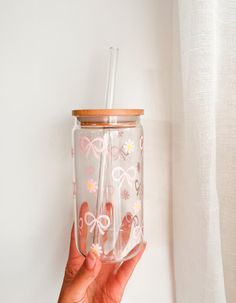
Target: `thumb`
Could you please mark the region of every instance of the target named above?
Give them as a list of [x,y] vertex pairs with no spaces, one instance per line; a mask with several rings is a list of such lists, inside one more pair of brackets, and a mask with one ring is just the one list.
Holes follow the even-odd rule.
[[95,253],[89,252],[82,266],[76,275],[69,288],[70,288],[70,293],[73,298],[76,302],[81,300],[84,297],[89,286],[95,279],[99,273],[101,269],[101,262]]

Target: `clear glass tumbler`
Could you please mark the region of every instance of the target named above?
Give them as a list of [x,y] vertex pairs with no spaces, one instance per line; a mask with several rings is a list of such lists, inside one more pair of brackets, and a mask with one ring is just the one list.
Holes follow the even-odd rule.
[[74,110],[72,113],[75,118],[75,125],[72,132],[72,143],[74,199],[75,211],[75,233],[77,249],[84,257],[91,250],[97,254],[103,262],[120,262],[130,258],[137,254],[143,244],[143,129],[139,119],[144,110],[136,109],[100,109],[98,110]]

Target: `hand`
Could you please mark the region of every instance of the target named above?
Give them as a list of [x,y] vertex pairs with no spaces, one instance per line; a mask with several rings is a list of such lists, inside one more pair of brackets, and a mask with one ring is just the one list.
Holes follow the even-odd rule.
[[116,303],[120,302],[126,285],[136,265],[144,252],[146,244],[144,245],[139,253],[133,258],[123,262],[122,264],[102,264],[96,254],[89,252],[86,258],[78,254],[75,243],[74,228],[73,226],[71,234],[71,239],[69,256],[65,272],[64,280],[59,298],[58,303]]

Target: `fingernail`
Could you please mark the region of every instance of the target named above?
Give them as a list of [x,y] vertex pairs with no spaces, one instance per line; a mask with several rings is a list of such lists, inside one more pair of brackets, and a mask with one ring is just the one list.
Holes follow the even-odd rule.
[[86,267],[88,270],[92,270],[94,267],[96,263],[96,257],[93,253],[89,252],[86,258],[85,263]]

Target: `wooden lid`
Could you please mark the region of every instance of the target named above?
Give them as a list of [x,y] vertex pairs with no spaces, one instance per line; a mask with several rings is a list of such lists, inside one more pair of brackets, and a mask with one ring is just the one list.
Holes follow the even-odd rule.
[[84,110],[74,110],[72,111],[72,115],[78,117],[85,117],[112,116],[139,116],[144,114],[144,110],[142,109],[86,109]]

